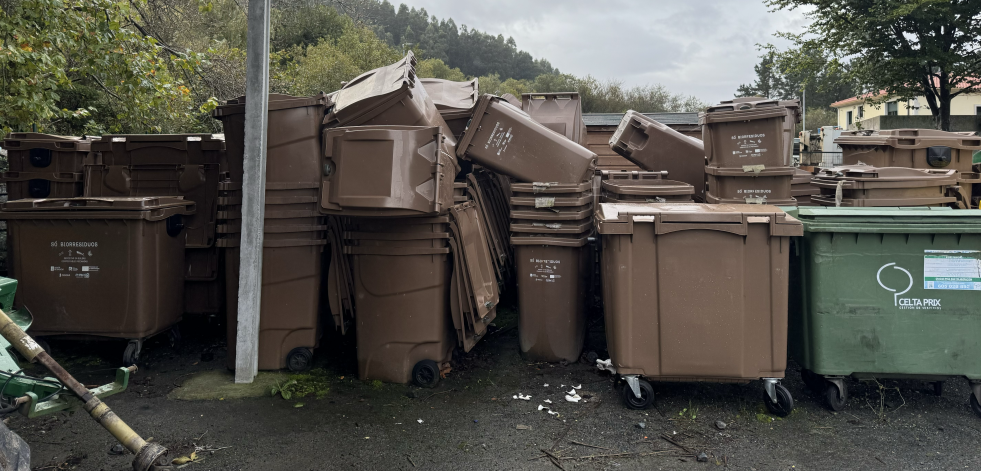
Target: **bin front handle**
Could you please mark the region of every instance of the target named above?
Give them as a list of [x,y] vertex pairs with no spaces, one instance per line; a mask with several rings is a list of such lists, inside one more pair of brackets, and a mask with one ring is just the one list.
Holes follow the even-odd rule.
[[737,235],[744,236],[748,235],[747,226],[745,223],[687,223],[665,222],[655,222],[655,235],[661,235],[688,230],[710,230],[731,233]]

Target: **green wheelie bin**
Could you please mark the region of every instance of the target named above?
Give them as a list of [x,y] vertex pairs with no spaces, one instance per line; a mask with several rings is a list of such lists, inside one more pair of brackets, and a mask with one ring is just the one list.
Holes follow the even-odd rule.
[[805,384],[823,393],[831,410],[842,410],[848,397],[846,379],[917,379],[934,382],[940,392],[944,380],[963,376],[971,383],[970,405],[981,417],[981,211],[944,208],[828,208],[799,208],[795,215],[804,225],[804,236],[794,240],[796,248],[791,250],[790,281],[789,343],[791,356],[801,365]]

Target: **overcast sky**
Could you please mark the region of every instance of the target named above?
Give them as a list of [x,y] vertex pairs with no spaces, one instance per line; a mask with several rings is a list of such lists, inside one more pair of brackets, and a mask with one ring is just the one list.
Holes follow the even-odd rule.
[[399,0],[412,7],[423,8],[439,18],[453,18],[458,26],[465,25],[490,33],[513,37],[519,49],[527,51],[537,58],[544,57],[562,72],[623,81],[626,85],[663,84],[673,92],[696,96],[704,101],[713,103],[732,97],[739,84],[752,82],[756,76],[753,67],[758,61],[757,43],[785,44],[772,36],[776,31],[798,31],[807,23],[799,11],[770,13],[761,0],[486,0],[478,2],[454,0]]

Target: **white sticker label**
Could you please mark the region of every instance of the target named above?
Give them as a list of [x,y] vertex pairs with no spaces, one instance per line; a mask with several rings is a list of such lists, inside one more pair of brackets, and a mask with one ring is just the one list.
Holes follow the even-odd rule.
[[924,289],[949,290],[981,290],[981,251],[961,250],[925,250],[924,255]]
[[769,149],[761,147],[766,137],[765,133],[757,134],[732,135],[731,140],[735,141],[736,150],[732,151],[733,155],[740,157],[759,157],[766,153]]
[[531,273],[529,273],[529,277],[535,282],[554,283],[561,279],[561,275],[556,274],[557,271],[561,262],[560,260],[544,259],[539,259],[533,258],[529,260],[533,265]]

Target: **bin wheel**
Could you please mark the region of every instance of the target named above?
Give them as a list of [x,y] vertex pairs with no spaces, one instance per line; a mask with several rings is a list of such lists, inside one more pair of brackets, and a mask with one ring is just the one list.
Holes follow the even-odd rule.
[[981,417],[981,404],[973,393],[971,393],[970,396],[970,401],[971,407],[975,414]]
[[182,336],[178,326],[173,326],[167,333],[169,346],[175,350],[180,350],[182,343]]
[[139,358],[141,347],[141,342],[138,340],[130,340],[125,349],[123,355],[123,362],[124,366],[131,366],[137,364]]
[[639,379],[638,384],[641,394],[640,398],[636,397],[628,384],[624,383],[621,389],[621,398],[625,406],[630,409],[639,410],[645,410],[652,406],[654,402],[654,391],[652,386],[647,380]]
[[830,382],[826,382],[824,394],[826,402],[830,409],[837,412],[843,410],[848,399],[847,388],[843,385],[842,389],[834,383]]
[[814,392],[823,392],[826,383],[825,379],[821,376],[808,369],[801,369],[802,382]]
[[413,383],[420,387],[427,388],[432,388],[436,386],[440,379],[440,370],[438,365],[434,360],[420,360],[413,368],[412,375],[412,379]]
[[776,404],[771,400],[769,395],[764,390],[764,402],[768,411],[773,415],[780,417],[788,417],[794,408],[794,402],[791,393],[782,384],[774,384],[777,400]]
[[41,338],[34,338],[35,342],[41,348],[49,355],[51,355],[51,348],[48,342],[45,340]]
[[298,347],[291,350],[288,354],[286,360],[287,366],[290,371],[297,372],[305,371],[311,368],[313,354],[307,347]]
[[933,383],[933,387],[934,393],[937,397],[942,397],[944,386],[944,381],[938,381]]

